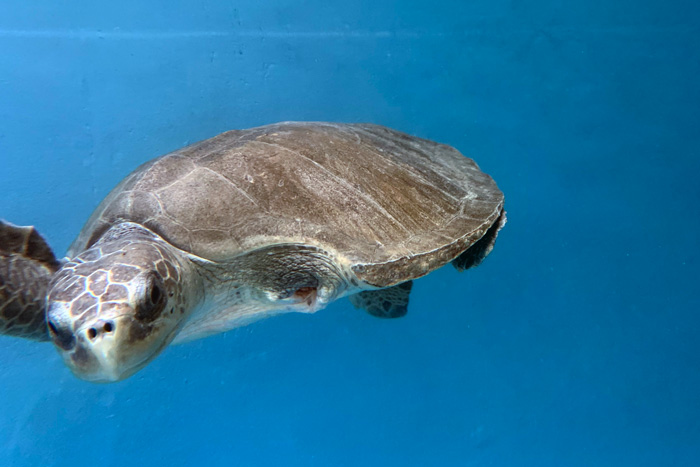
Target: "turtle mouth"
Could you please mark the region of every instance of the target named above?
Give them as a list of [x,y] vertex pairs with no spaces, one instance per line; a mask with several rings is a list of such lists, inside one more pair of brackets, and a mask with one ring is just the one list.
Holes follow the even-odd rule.
[[127,378],[144,366],[152,355],[147,348],[134,348],[128,345],[127,339],[133,323],[133,315],[126,313],[96,319],[78,328],[72,335],[73,345],[71,349],[64,349],[62,353],[64,360],[74,374],[81,379],[93,382],[114,382]]
[[107,383],[121,381],[131,376],[142,369],[154,358],[171,342],[178,329],[176,328],[162,334],[153,329],[153,333],[145,339],[133,340],[134,326],[139,327],[141,323],[135,322],[133,315],[126,313],[97,320],[82,326],[75,332],[74,337],[75,344],[72,350],[62,352],[64,360],[74,374],[82,380],[97,383]]

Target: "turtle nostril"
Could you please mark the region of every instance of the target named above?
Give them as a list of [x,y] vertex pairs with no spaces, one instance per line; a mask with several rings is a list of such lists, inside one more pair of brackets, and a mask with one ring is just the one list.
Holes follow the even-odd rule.
[[89,328],[87,332],[87,334],[90,339],[93,339],[97,336],[97,332],[95,328]]
[[114,327],[114,326],[112,322],[106,322],[103,328],[105,332],[109,333],[113,331]]

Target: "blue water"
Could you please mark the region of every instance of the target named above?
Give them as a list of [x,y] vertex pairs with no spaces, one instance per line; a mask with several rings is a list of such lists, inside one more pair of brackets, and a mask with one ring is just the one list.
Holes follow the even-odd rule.
[[341,301],[312,316],[288,314],[207,339],[171,348],[131,380],[111,385],[93,385],[73,378],[51,346],[0,336],[0,465],[34,466],[130,465],[451,466],[686,466],[700,465],[700,301],[698,297],[700,225],[700,8],[695,0],[603,1],[391,1],[106,1],[4,0],[0,20],[0,218],[37,226],[61,255],[98,202],[120,179],[143,161],[220,132],[284,120],[370,121],[456,146],[492,175],[505,193],[509,220],[490,258],[479,268],[458,274],[449,266],[416,283],[406,318],[380,321]]

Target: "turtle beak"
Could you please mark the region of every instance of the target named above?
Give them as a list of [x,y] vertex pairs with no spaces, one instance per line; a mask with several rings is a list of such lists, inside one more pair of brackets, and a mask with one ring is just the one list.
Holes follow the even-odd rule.
[[74,333],[75,344],[73,349],[62,352],[65,361],[75,375],[82,379],[93,382],[116,382],[129,377],[145,366],[159,352],[140,352],[132,345],[128,345],[130,337],[133,333],[134,320],[132,314],[124,314],[107,319],[101,318],[88,322]]

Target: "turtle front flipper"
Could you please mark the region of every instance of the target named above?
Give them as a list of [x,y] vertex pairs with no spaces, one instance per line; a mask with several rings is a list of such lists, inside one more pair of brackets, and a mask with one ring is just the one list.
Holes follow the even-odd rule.
[[382,318],[396,318],[404,316],[407,312],[409,296],[412,286],[412,281],[407,281],[400,284],[387,288],[360,292],[349,297],[350,301],[355,307],[364,309],[369,313],[374,316]]
[[49,341],[45,317],[46,294],[50,279],[60,266],[47,242],[33,227],[16,226],[0,220],[0,334],[8,335],[42,341]]

